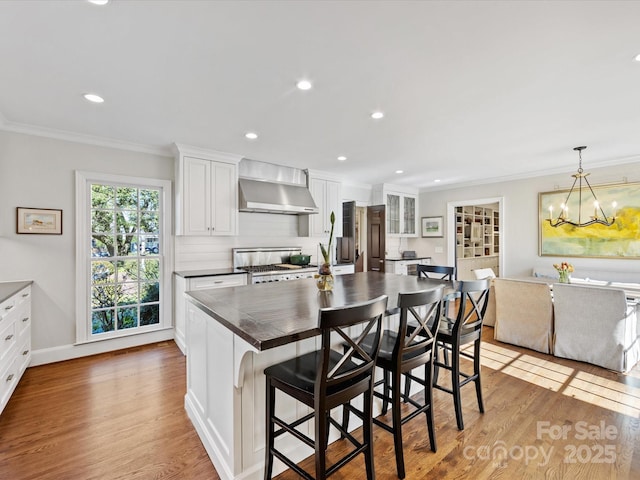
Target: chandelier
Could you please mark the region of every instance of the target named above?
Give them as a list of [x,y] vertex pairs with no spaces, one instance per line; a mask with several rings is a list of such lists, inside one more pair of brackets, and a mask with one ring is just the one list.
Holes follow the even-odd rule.
[[[577,173],[573,174],[574,180],[573,184],[564,202],[560,207],[560,212],[557,218],[553,220],[553,206],[549,206],[549,217],[547,220],[552,227],[557,227],[561,225],[568,224],[577,227],[584,227],[595,224],[600,224],[606,226],[612,226],[615,220],[615,216],[607,217],[598,200],[587,178],[590,173],[583,173],[581,152],[588,147],[585,146],[579,146],[572,149],[579,152],[579,166]],[[577,222],[570,219],[568,206],[570,198],[576,186],[578,182],[578,187],[576,190],[578,197],[578,214]],[[583,198],[586,204],[589,198],[589,192],[593,199],[594,215],[586,217],[583,222],[582,213]],[[584,189],[585,193],[585,197],[583,197],[583,180],[586,185]],[[617,203],[613,202],[614,211]]]

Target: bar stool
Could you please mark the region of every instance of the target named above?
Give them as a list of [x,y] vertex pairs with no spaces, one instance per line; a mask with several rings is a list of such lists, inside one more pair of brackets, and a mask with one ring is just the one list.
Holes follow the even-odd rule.
[[429,265],[424,265],[420,264],[416,266],[416,270],[419,277],[431,278],[454,281],[456,277],[456,267],[451,266]]
[[[382,319],[386,311],[387,295],[369,301],[337,308],[321,308],[319,312],[319,327],[321,331],[321,349],[265,368],[266,382],[266,408],[265,479],[271,479],[274,456],[304,478],[312,480],[313,476],[294,463],[275,447],[275,438],[285,433],[289,433],[315,450],[315,479],[323,480],[361,453],[365,456],[367,480],[375,479],[373,452],[372,415],[373,388],[375,369],[375,360],[380,347]],[[329,415],[331,410],[348,402],[364,393],[363,410],[360,414],[363,419],[363,441],[359,442]],[[275,400],[276,388],[314,410],[307,415],[288,424],[275,414]],[[327,466],[326,454],[330,424],[352,443],[355,448],[331,466]],[[350,346],[343,354],[331,349],[332,331]],[[314,420],[315,440],[295,428],[312,419]],[[362,324],[363,328],[357,336],[350,335],[349,327]],[[363,344],[364,339],[373,334],[373,341]]]
[[[457,425],[459,430],[464,430],[461,401],[461,387],[471,382],[475,383],[477,399],[480,412],[484,413],[481,384],[480,369],[480,355],[482,324],[488,303],[489,295],[490,279],[463,281],[456,282],[456,293],[457,313],[455,318],[448,317],[446,309],[437,335],[436,354],[434,365],[434,383],[433,387],[453,395]],[[451,371],[451,389],[437,384],[440,367]],[[460,370],[460,356],[473,359],[473,373],[465,373]],[[461,350],[461,346],[473,343],[473,355]],[[443,350],[444,362],[439,361],[439,350]],[[451,352],[451,361],[447,360]]]
[[[452,281],[456,279],[456,267],[452,266],[430,265],[417,264],[416,269],[418,277]],[[409,400],[411,385],[411,376],[405,376],[404,392],[403,397],[406,404]],[[448,308],[448,304],[443,305],[443,313]]]
[[[409,293],[400,293],[397,298],[400,311],[399,326],[397,330],[384,330],[379,354],[375,365],[383,369],[383,378],[375,383],[375,387],[382,385],[382,392],[375,390],[373,395],[383,400],[382,414],[385,414],[390,402],[392,411],[392,422],[391,426],[375,417],[372,422],[393,434],[398,478],[405,478],[402,436],[402,425],[411,420],[422,413],[426,414],[427,426],[432,452],[437,450],[435,435],[432,402],[432,386],[435,339],[439,328],[443,286],[435,289]],[[424,386],[424,402],[420,403],[410,398],[406,399],[415,409],[402,417],[401,406],[401,392],[400,387],[402,374]],[[350,405],[345,405],[343,412],[343,427],[346,431],[349,420]],[[424,365],[425,379],[414,376],[411,370]],[[368,344],[376,341],[375,335],[369,335],[363,344]],[[410,315],[414,323],[409,333],[407,320]]]

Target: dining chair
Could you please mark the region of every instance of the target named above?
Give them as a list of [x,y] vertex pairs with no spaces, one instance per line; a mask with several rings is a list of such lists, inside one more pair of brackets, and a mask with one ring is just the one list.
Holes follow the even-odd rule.
[[[319,313],[319,328],[321,332],[321,349],[271,366],[264,370],[266,378],[266,434],[264,479],[271,479],[274,457],[279,459],[303,478],[323,480],[361,453],[364,454],[367,479],[373,480],[375,476],[374,469],[372,423],[373,389],[375,370],[375,362],[380,346],[382,321],[387,305],[388,296],[384,295],[372,300],[342,307],[320,308]],[[315,450],[315,477],[297,465],[275,446],[275,438],[286,432]],[[348,402],[364,393],[363,409],[357,413],[363,420],[363,438],[361,442],[342,429],[342,425],[329,416],[331,410]],[[281,391],[312,409],[311,413],[288,423],[276,413],[275,403],[276,389]],[[328,467],[327,459],[328,433],[331,424],[338,429],[342,436],[349,440],[355,448]],[[350,346],[342,354],[330,348],[336,336]],[[314,440],[297,428],[313,419],[315,436]],[[357,324],[363,328],[349,329]],[[355,329],[361,333],[352,333]]]
[[[375,383],[374,387],[382,387],[382,391],[374,390],[374,396],[383,399],[382,414],[386,414],[390,403],[392,415],[391,425],[377,417],[372,420],[374,424],[393,434],[398,478],[405,478],[405,469],[403,451],[402,425],[423,413],[426,417],[428,433],[432,452],[437,451],[432,403],[432,391],[433,365],[435,341],[440,322],[441,303],[444,286],[434,289],[398,294],[399,324],[397,329],[387,329],[383,331],[380,350],[375,365],[383,370],[383,378]],[[411,397],[407,400],[414,408],[402,417],[401,396],[401,378],[403,374],[424,386],[424,402],[419,402]],[[343,430],[348,427],[351,404],[345,404],[343,411]],[[412,370],[419,367],[424,367],[424,379],[413,375]],[[370,333],[363,343],[369,345],[376,341],[375,335]],[[408,321],[411,317],[414,326],[408,332]]]
[[[482,325],[490,294],[490,279],[483,280],[461,281],[455,282],[456,292],[451,296],[455,296],[455,316],[448,316],[448,310],[444,312],[442,321],[437,335],[436,350],[436,357],[434,361],[434,388],[452,394],[453,398],[457,425],[459,430],[464,430],[461,396],[461,388],[472,381],[475,385],[477,399],[480,412],[484,414],[484,408],[482,396],[480,357]],[[451,372],[451,388],[438,384],[439,368],[443,368]],[[460,363],[461,357],[471,359],[473,363],[473,373],[462,372]],[[465,347],[473,343],[473,354],[468,353]],[[443,361],[439,361],[439,353],[442,349],[443,355]],[[449,362],[449,353],[452,359]],[[449,298],[449,303],[454,299]]]
[[456,267],[450,266],[430,265],[426,265],[418,264],[416,267],[418,277],[433,278],[445,280],[455,280],[456,276]]

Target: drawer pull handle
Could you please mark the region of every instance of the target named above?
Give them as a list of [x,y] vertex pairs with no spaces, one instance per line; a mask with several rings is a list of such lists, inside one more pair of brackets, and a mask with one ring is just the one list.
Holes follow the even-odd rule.
[[217,281],[214,281],[214,284],[220,284],[224,282],[221,280]]
[[8,305],[10,306],[5,307],[6,312],[7,311],[13,308],[13,305]]
[[5,341],[8,341],[12,339],[14,335],[12,334],[8,335],[5,339]]
[[23,299],[24,298],[29,296],[29,293],[25,293],[23,294],[22,295]]
[[26,350],[22,352],[22,355],[25,356],[29,353],[29,350]]
[[13,379],[14,375],[15,374],[11,374],[7,377],[6,381],[9,382]]
[[29,317],[24,317],[22,320],[22,322],[27,322],[29,319]]

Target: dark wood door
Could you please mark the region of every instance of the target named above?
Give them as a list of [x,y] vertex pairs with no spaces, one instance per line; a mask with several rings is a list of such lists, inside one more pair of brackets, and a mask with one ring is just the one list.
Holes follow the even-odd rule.
[[338,263],[354,263],[356,259],[355,256],[355,225],[356,205],[354,200],[349,202],[343,202],[342,207],[342,213],[343,223],[342,236],[338,253],[339,255]]
[[384,272],[385,248],[385,205],[367,207],[367,271],[373,271]]

